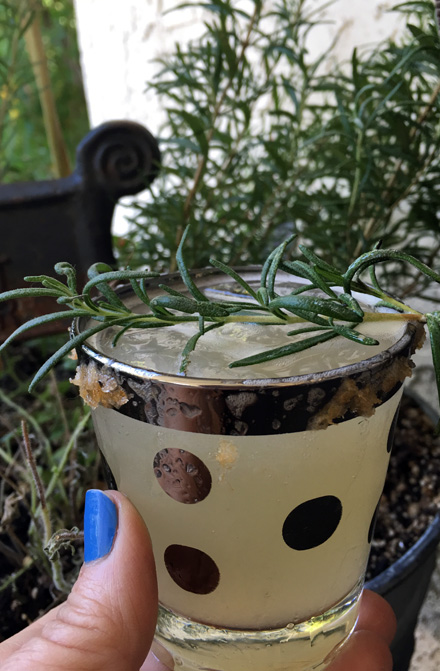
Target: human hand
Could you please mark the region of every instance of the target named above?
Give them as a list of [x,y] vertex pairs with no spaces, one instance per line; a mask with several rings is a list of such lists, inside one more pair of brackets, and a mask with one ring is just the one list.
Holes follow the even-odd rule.
[[93,490],[87,493],[84,521],[85,561],[78,578],[66,602],[60,605],[22,631],[0,645],[0,671],[139,671],[151,646],[157,615],[157,591],[154,561],[149,536],[142,518],[127,498],[120,493]]
[[[87,494],[85,520],[85,563],[67,601],[0,645],[0,667],[2,671],[141,671],[169,671],[149,651],[154,633],[157,614],[157,592],[154,562],[149,536],[143,521],[132,504],[121,493],[93,491]],[[327,671],[392,671],[392,661],[388,646],[395,632],[395,618],[391,609],[382,598],[367,590],[362,597],[359,621],[355,632]]]
[[396,628],[396,618],[390,605],[380,596],[369,590],[364,590],[361,600],[359,617],[355,630],[332,664],[328,667],[327,671],[392,671],[393,663],[389,646],[395,634]]

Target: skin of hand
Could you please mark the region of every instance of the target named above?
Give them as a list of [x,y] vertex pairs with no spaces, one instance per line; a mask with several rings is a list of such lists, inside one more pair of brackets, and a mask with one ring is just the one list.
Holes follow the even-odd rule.
[[[157,614],[157,588],[154,561],[148,532],[138,512],[122,493],[111,491],[104,493],[93,489],[86,499],[85,530],[85,561],[77,581],[66,601],[19,633],[0,644],[0,671],[110,671],[169,671],[149,651],[154,633]],[[395,632],[395,617],[389,605],[378,595],[366,590],[362,597],[360,616],[354,633],[328,668],[328,671],[392,671],[392,661],[389,646]]]

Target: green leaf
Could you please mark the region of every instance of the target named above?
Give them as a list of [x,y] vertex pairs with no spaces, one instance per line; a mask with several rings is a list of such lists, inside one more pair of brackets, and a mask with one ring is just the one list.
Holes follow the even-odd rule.
[[265,285],[267,289],[269,296],[271,299],[276,297],[274,286],[275,288],[276,277],[282,258],[286,248],[295,238],[297,234],[293,234],[286,240],[278,246],[270,256],[270,262],[268,266],[267,273],[267,277]]
[[270,301],[267,289],[264,287],[260,287],[257,291],[257,299],[260,304],[265,307],[268,307]]
[[212,330],[221,326],[223,324],[215,323],[206,327],[205,326],[192,336],[190,338],[187,342],[182,352],[181,357],[181,361],[179,371],[181,374],[185,375],[190,362],[190,355],[195,349],[200,337],[206,333]]
[[383,263],[389,261],[403,261],[412,265],[423,274],[440,284],[440,275],[411,255],[399,250],[385,250],[379,249],[363,254],[352,263],[343,275],[344,283],[344,291],[350,294],[350,287],[351,283],[355,277],[359,276],[361,272],[370,266],[379,263]]
[[52,297],[57,298],[59,295],[59,291],[53,289],[45,288],[20,288],[0,293],[0,302],[16,299],[30,297]]
[[92,288],[96,287],[112,306],[123,312],[128,312],[126,307],[116,293],[110,287],[107,283],[109,277],[112,277],[114,272],[107,264],[99,263],[94,263],[88,270],[88,275],[90,279],[84,287],[82,292],[86,295],[89,295]]
[[186,240],[190,230],[189,224],[184,231],[176,253],[176,260],[179,271],[186,286],[194,298],[199,301],[208,301],[207,297],[200,291],[194,282],[184,260],[183,249]]
[[71,293],[66,286],[66,285],[52,277],[44,275],[40,275],[36,276],[26,276],[22,279],[27,282],[32,283],[40,282],[45,288],[49,288],[58,291],[63,295],[71,296]]
[[318,268],[341,277],[342,281],[342,277],[339,269],[332,265],[331,265],[317,255],[304,245],[300,244],[298,248],[301,252],[307,259],[311,263]]
[[269,361],[296,353],[312,347],[336,337],[336,333],[332,331],[327,331],[327,332],[313,337],[301,340],[297,342],[280,347],[271,350],[267,350],[251,356],[233,362],[228,366],[231,368],[253,365]]
[[150,305],[152,309],[161,308],[168,310],[174,310],[190,314],[197,313],[203,317],[225,317],[230,314],[230,310],[217,303],[213,303],[205,301],[197,301],[186,297],[166,295],[167,296],[157,296],[151,300]]
[[96,327],[92,327],[87,329],[81,333],[71,338],[49,358],[37,372],[29,386],[29,392],[32,392],[35,387],[38,383],[64,356],[77,347],[83,344],[88,338],[109,326],[117,325],[120,320],[110,320],[104,324],[100,323]]
[[324,315],[336,319],[354,322],[359,322],[361,319],[355,311],[333,299],[322,299],[314,296],[294,295],[290,295],[279,297],[271,301],[269,305],[269,309],[284,309],[298,315],[298,310],[302,312],[307,312],[316,315]]
[[[426,321],[429,334],[434,368],[435,374],[438,397],[439,405],[440,403],[440,311],[431,312],[426,314]],[[440,419],[436,429],[437,435],[440,431]]]
[[211,257],[210,260],[210,264],[222,271],[233,279],[251,296],[258,301],[258,296],[256,292],[252,288],[234,269],[219,261]]
[[[159,273],[142,270],[122,270],[116,271],[112,270],[104,271],[99,270],[99,268],[105,268],[106,264],[97,263],[90,267],[88,272],[90,279],[85,285],[82,293],[90,293],[92,288],[97,287],[111,304],[114,300],[110,300],[108,294],[116,297],[115,306],[121,304],[124,309],[126,309],[124,305],[112,289],[105,285],[109,282],[118,282],[123,283],[127,282],[131,279],[148,279],[158,277]],[[106,293],[100,287],[101,282]]]
[[130,284],[133,290],[133,291],[136,295],[145,305],[149,305],[150,301],[149,297],[148,296],[145,291],[143,291],[137,280],[137,279],[130,278]]
[[303,327],[290,331],[286,334],[289,336],[294,336],[306,333],[325,330],[330,330],[333,328],[330,326],[320,326],[316,325],[318,326]]
[[364,312],[358,301],[350,294],[344,293],[339,295],[339,300],[345,303],[358,317],[361,322],[364,317]]
[[194,115],[183,109],[177,109],[169,110],[170,114],[175,114],[182,118],[185,123],[191,130],[202,154],[206,156],[208,153],[209,145],[205,135],[206,127],[200,116]]
[[332,319],[330,319],[331,326],[336,333],[350,340],[366,346],[371,346],[378,345],[380,342],[375,339],[365,335],[355,330],[350,326],[339,325],[334,323]]
[[20,326],[0,345],[0,351],[2,351],[10,342],[23,333],[37,326],[38,326],[55,321],[66,319],[72,319],[76,317],[90,316],[90,313],[84,310],[69,310],[67,311],[61,311],[44,315],[31,319]]
[[66,262],[58,262],[54,267],[56,273],[62,275],[66,276],[69,289],[75,294],[77,293],[76,271],[74,267],[70,263]]
[[322,277],[318,274],[314,268],[301,261],[295,261],[293,262],[289,262],[288,265],[290,272],[308,280],[315,286],[320,289],[326,294],[336,299],[337,297],[335,293]]
[[184,298],[188,298],[185,294],[170,287],[164,284],[158,284],[159,288],[164,291],[173,296]]

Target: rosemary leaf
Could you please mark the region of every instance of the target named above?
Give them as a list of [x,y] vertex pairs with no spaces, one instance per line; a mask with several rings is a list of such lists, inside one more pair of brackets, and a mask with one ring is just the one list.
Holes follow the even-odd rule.
[[[426,321],[429,334],[434,368],[435,373],[438,397],[440,402],[440,311],[431,312],[426,314]],[[436,435],[440,434],[440,418],[436,427]]]
[[372,346],[380,344],[376,339],[372,338],[361,333],[357,331],[352,327],[355,325],[346,326],[338,324],[334,324],[333,320],[330,319],[331,326],[336,333],[350,340],[366,346]]
[[269,267],[267,273],[266,287],[271,300],[276,298],[275,287],[276,276],[285,250],[289,243],[293,240],[295,236],[290,236],[287,240],[282,243],[274,250]]
[[[99,324],[95,327],[92,327],[71,338],[50,357],[39,369],[32,380],[29,386],[29,390],[31,393],[38,383],[64,356],[77,347],[83,344],[88,338],[102,330],[104,325]],[[117,320],[107,322],[106,326],[110,326],[116,324],[118,320]]]
[[228,367],[233,368],[258,364],[284,357],[312,347],[329,340],[337,336],[337,333],[333,331],[327,331],[325,333],[290,344],[273,349],[264,351],[254,355],[232,362]]
[[206,333],[222,325],[218,323],[214,323],[206,327],[205,325],[202,330],[204,331],[200,330],[192,336],[190,337],[182,351],[180,364],[179,373],[185,375],[190,362],[190,358],[189,355],[194,351],[197,344],[200,338]]
[[123,302],[109,285],[108,282],[112,280],[108,279],[113,276],[113,273],[107,264],[99,263],[95,263],[88,269],[89,282],[83,287],[83,294],[90,295],[90,291],[93,287],[97,287],[98,289],[107,300],[109,304],[123,312],[127,312],[127,309]]
[[76,271],[74,267],[70,263],[66,262],[57,262],[54,267],[55,272],[60,275],[65,275],[67,280],[67,284],[70,290],[73,294],[77,294],[77,286]]
[[269,305],[269,309],[284,309],[295,314],[300,314],[296,311],[300,310],[302,314],[306,312],[316,316],[323,315],[337,319],[356,322],[362,321],[360,316],[354,310],[339,302],[331,299],[323,299],[313,296],[299,296],[290,294],[290,295],[279,297],[271,301]]
[[190,230],[190,226],[187,226],[184,231],[183,235],[176,254],[176,260],[179,271],[184,282],[193,297],[197,300],[203,302],[209,301],[206,297],[198,288],[194,282],[184,260],[183,249],[185,242]]
[[190,314],[198,313],[200,315],[204,317],[225,317],[230,314],[230,310],[222,306],[221,304],[207,301],[199,301],[190,299],[186,297],[166,295],[153,298],[150,303],[152,309],[162,308],[168,310],[174,310]]
[[61,295],[66,295],[71,296],[72,294],[68,289],[65,284],[54,278],[44,275],[39,275],[37,276],[27,276],[23,278],[25,282],[34,283],[39,282],[46,288],[48,288],[59,291]]
[[228,275],[233,279],[251,296],[257,301],[260,302],[258,292],[255,292],[252,288],[234,269],[219,261],[211,257],[210,260],[210,264],[223,272]]
[[67,311],[61,311],[40,316],[33,318],[21,325],[11,334],[8,337],[4,342],[0,344],[0,352],[13,340],[20,335],[33,328],[44,324],[63,319],[70,319],[75,317],[90,316],[90,312],[83,310],[69,310]]
[[330,330],[332,329],[331,325],[327,325],[329,326],[318,326],[302,327],[288,332],[286,336],[294,336],[306,333],[325,330]]
[[301,261],[297,261],[284,263],[282,267],[283,270],[288,268],[290,273],[309,280],[311,284],[336,300],[337,296],[333,291],[329,285],[312,267]]
[[7,291],[0,294],[0,302],[19,298],[32,297],[52,297],[57,298],[60,292],[54,289],[44,288],[20,288]]

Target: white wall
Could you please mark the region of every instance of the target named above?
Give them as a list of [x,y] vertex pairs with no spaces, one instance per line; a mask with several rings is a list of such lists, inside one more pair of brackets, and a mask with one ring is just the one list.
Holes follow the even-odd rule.
[[[176,0],[75,0],[78,30],[84,80],[91,122],[93,126],[110,119],[121,118],[134,120],[147,124],[153,132],[157,132],[161,119],[158,105],[152,98],[145,95],[145,83],[151,80],[158,67],[152,61],[171,50],[176,41],[183,42],[195,36],[202,29],[201,12],[190,9],[167,13],[179,4]],[[354,45],[372,42],[390,35],[396,30],[397,18],[395,14],[387,13],[386,9],[394,4],[394,0],[369,0],[336,0],[332,6],[326,10],[326,15],[332,24],[313,31],[312,49],[322,49],[340,29],[344,29],[336,53],[343,59],[349,57]],[[308,0],[311,7],[322,5],[322,0]]]

